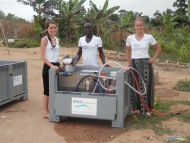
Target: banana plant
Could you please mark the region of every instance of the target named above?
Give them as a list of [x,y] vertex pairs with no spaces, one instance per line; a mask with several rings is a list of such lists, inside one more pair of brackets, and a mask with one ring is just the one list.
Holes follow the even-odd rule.
[[163,21],[162,21],[165,28],[165,32],[168,34],[172,34],[173,32],[175,23],[174,22],[175,17],[174,16],[173,17],[171,13],[167,13],[167,11],[165,12],[163,12]]
[[124,46],[122,44],[123,35],[123,31],[129,26],[132,16],[132,12],[122,12],[120,16],[120,18],[117,24],[120,30],[120,47]]
[[[78,24],[81,23],[83,16],[86,11],[83,5],[86,0],[70,0],[67,2],[66,2],[63,0],[61,2],[59,18],[62,19],[60,24],[59,24],[61,29],[64,30],[66,39],[66,42],[69,42],[70,45],[72,41],[74,36],[78,34],[76,33],[78,26],[79,28]],[[61,27],[61,22],[63,26],[63,22],[64,24],[64,28],[62,25]],[[62,38],[63,38],[63,34],[60,34]]]
[[101,31],[102,33],[101,29],[105,29],[105,26],[107,29],[110,23],[111,22],[109,18],[114,12],[120,8],[119,6],[115,6],[108,9],[109,0],[106,0],[102,8],[103,9],[98,9],[96,5],[97,4],[95,4],[91,1],[89,1],[90,9],[89,8],[86,16],[86,21],[87,21],[93,24],[94,30],[95,28],[94,32],[96,35],[100,35]]

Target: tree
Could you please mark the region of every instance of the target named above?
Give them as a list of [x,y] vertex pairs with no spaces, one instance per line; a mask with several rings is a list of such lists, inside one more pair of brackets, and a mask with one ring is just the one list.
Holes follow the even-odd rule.
[[119,15],[115,13],[111,14],[109,18],[110,18],[110,20],[114,22],[118,22],[119,20]]
[[51,6],[50,1],[46,0],[17,0],[17,2],[20,2],[26,5],[29,5],[33,7],[33,10],[38,14],[33,16],[34,18],[35,25],[34,27],[34,31],[39,34],[39,36],[40,40],[44,32],[44,25],[46,18],[47,13],[52,13],[52,9]]
[[177,26],[179,27],[183,26],[182,27],[189,24],[188,15],[187,16],[188,9],[188,5],[187,0],[176,0],[176,2],[174,2],[173,6],[177,8],[176,12],[175,10],[175,14],[177,17],[175,18],[175,22],[179,23],[181,24]]
[[171,11],[167,10],[166,12],[163,12],[163,22],[162,20],[164,28],[166,33],[168,34],[172,34],[173,32],[175,23],[174,22],[175,17],[172,15]]
[[0,10],[0,20],[4,18],[5,18],[5,16],[4,12]]
[[101,32],[102,34],[102,30],[106,28],[104,27],[108,28],[109,22],[111,22],[110,20],[110,16],[117,10],[119,9],[119,6],[112,7],[108,9],[109,0],[106,0],[102,8],[103,9],[98,9],[96,5],[91,1],[89,1],[90,9],[88,9],[86,17],[85,17],[88,22],[92,23],[94,28],[94,32],[96,35],[100,35]]
[[123,42],[122,38],[123,40],[123,35],[124,31],[127,31],[127,29],[131,23],[129,22],[131,22],[132,12],[130,11],[131,12],[124,11],[120,11],[120,18],[117,24],[120,30],[120,47],[123,47]]
[[173,3],[173,7],[176,7],[177,8],[176,13],[178,15],[184,15],[182,16],[187,15],[187,11],[188,5],[187,4],[187,0],[175,0],[177,1]]
[[65,35],[66,39],[66,42],[69,42],[70,45],[73,41],[75,41],[76,36],[78,36],[77,31],[77,27],[78,29],[79,25],[83,19],[83,17],[86,11],[83,5],[86,0],[69,0],[68,2],[62,1],[61,2],[61,6],[60,4],[58,19],[59,17],[59,27],[62,32],[63,33],[59,33],[59,34],[62,39]]

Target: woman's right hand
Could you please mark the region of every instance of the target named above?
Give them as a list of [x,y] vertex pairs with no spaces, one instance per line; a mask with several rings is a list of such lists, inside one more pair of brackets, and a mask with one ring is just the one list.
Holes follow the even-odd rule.
[[148,63],[153,64],[155,60],[154,58],[150,58],[148,61]]

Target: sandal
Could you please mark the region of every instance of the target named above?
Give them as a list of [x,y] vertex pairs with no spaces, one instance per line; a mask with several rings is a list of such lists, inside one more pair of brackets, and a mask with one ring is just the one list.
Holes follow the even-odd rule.
[[47,119],[51,118],[50,117],[50,115],[49,114],[45,114],[43,117]]

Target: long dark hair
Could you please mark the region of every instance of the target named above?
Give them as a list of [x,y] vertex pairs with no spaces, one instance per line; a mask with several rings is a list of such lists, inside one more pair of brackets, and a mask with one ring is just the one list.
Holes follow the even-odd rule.
[[[57,23],[55,21],[51,20],[47,20],[45,24],[45,29],[47,30],[49,26],[51,24],[55,24],[57,27]],[[52,44],[52,41],[48,32],[49,31],[46,31],[46,36],[47,34],[48,39],[50,42],[52,46],[53,47],[54,47],[56,46]]]

